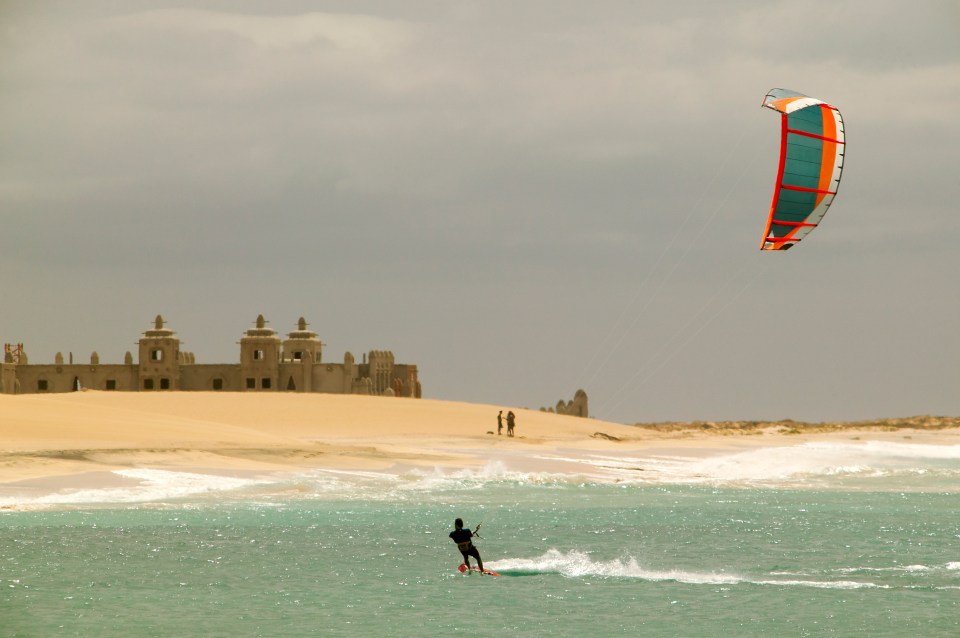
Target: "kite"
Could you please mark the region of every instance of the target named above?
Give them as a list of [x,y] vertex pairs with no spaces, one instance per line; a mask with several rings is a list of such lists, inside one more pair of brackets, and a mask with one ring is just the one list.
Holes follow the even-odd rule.
[[818,99],[785,89],[773,88],[765,96],[762,106],[781,113],[781,144],[777,180],[764,235],[761,250],[788,250],[811,232],[820,222],[831,205],[838,190],[844,162],[845,138],[843,119],[838,109]]

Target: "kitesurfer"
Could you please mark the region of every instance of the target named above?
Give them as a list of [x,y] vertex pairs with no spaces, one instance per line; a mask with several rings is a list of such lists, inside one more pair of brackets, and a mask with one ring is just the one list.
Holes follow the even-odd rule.
[[448,535],[457,545],[463,557],[464,563],[469,571],[470,567],[469,558],[471,556],[475,558],[478,564],[480,571],[484,571],[483,564],[479,552],[470,539],[475,536],[479,538],[478,532],[480,528],[480,524],[477,525],[475,532],[468,528],[463,527],[464,523],[460,517],[455,520],[455,530]]

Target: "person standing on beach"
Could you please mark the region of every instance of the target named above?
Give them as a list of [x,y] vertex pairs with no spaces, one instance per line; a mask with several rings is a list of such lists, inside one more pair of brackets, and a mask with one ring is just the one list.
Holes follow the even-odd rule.
[[469,559],[471,556],[475,558],[478,564],[480,572],[484,571],[482,560],[478,550],[473,544],[471,539],[475,536],[479,538],[478,532],[480,528],[480,524],[477,525],[475,532],[468,528],[464,529],[464,524],[461,518],[455,519],[455,530],[448,535],[456,544],[463,557],[464,563],[469,571],[470,567]]
[[502,434],[503,424],[503,414],[502,410],[501,410],[498,415],[497,420],[498,424],[497,429],[497,434],[500,435]]
[[515,416],[513,412],[509,410],[507,417],[507,421],[508,437],[513,437],[514,435],[515,420]]

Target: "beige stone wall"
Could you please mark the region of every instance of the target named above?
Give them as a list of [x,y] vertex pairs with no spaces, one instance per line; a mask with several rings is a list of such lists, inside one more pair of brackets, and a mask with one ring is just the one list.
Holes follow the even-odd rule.
[[[348,368],[342,364],[323,363],[319,364],[302,362],[304,363],[285,363],[280,365],[280,377],[281,389],[285,391],[332,393],[336,394],[351,394],[352,377]],[[295,388],[290,388],[291,379]],[[309,379],[309,388],[306,380]]]
[[51,364],[49,365],[17,365],[16,375],[19,382],[19,393],[68,392],[76,390],[76,382],[79,381],[81,388],[99,390],[134,391],[139,387],[136,367],[119,364],[67,364],[61,365]]
[[240,366],[236,364],[194,364],[180,366],[180,389],[186,391],[221,391],[236,392],[241,390]]
[[417,398],[421,398],[421,390],[418,378],[418,370],[416,365],[408,364],[395,364],[393,368],[393,386],[396,396],[404,397]]
[[17,377],[17,366],[12,364],[0,363],[0,394],[17,394],[19,389],[19,385]]

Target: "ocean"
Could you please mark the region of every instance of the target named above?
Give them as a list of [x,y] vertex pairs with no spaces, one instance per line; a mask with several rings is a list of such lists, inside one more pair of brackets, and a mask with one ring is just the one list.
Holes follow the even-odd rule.
[[[855,442],[818,443],[730,452],[706,457],[661,452],[641,457],[559,452],[540,460],[547,466],[565,465],[564,474],[516,471],[508,458],[475,470],[371,472],[327,471],[223,477],[159,470],[121,470],[114,485],[0,501],[0,636],[168,637],[403,636],[898,636],[960,636],[960,446]],[[471,528],[482,522],[478,545],[486,565],[501,577],[457,573],[460,556],[448,535],[457,516]]]

